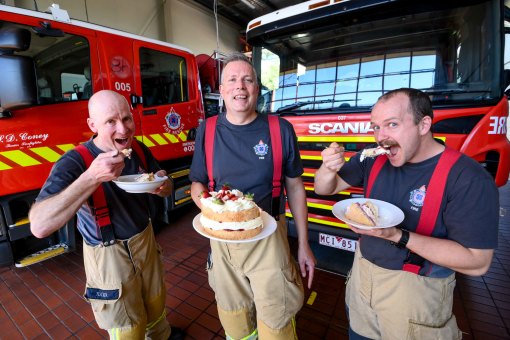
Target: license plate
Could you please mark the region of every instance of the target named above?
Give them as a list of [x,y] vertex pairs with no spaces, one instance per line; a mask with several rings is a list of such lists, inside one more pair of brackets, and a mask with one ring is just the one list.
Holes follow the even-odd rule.
[[357,242],[358,241],[349,239],[322,233],[319,233],[319,243],[322,245],[331,247],[348,251],[353,252],[355,252],[357,246]]

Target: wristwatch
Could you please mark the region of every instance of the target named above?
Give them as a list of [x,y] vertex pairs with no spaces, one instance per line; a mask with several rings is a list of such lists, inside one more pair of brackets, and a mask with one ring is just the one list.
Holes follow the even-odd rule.
[[392,242],[392,244],[398,248],[402,249],[406,248],[410,236],[409,231],[405,230],[406,229],[401,229],[402,233],[401,237],[398,242]]

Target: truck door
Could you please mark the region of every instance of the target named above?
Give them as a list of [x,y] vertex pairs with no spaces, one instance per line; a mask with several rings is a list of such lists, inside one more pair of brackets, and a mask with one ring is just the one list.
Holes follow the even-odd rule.
[[135,92],[140,103],[135,106],[135,111],[139,114],[141,125],[141,131],[138,131],[139,139],[149,147],[158,160],[168,160],[191,155],[194,149],[194,143],[188,140],[188,133],[191,127],[197,127],[196,106],[192,102],[197,101],[190,86],[189,73],[190,54],[179,50],[142,41],[134,41],[134,54]]
[[[11,29],[21,30],[31,35],[30,43],[27,49],[14,53],[18,56],[32,61],[37,81],[37,100],[33,105],[15,110],[10,118],[6,117],[0,122],[0,164],[5,164],[1,169],[2,185],[0,189],[0,197],[41,188],[53,164],[65,151],[87,140],[92,134],[87,125],[86,120],[88,116],[87,103],[83,90],[87,81],[83,71],[98,64],[97,55],[92,52],[96,43],[94,32],[73,26],[60,23],[48,23],[43,27],[36,18],[28,17],[19,22],[0,20],[0,33],[7,37]],[[10,71],[1,69],[0,73]]]

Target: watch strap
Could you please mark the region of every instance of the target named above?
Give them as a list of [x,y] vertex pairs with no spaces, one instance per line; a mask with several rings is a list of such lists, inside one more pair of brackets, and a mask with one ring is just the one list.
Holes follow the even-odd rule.
[[392,242],[392,244],[398,248],[402,249],[406,248],[408,242],[410,237],[410,232],[404,229],[401,229],[402,233],[401,237],[398,242]]

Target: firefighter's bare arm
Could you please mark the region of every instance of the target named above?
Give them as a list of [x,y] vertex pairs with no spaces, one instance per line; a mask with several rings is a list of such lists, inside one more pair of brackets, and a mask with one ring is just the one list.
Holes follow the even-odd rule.
[[345,163],[344,152],[344,148],[333,142],[329,147],[322,151],[321,155],[323,162],[320,168],[316,172],[315,176],[314,189],[317,194],[324,195],[332,195],[337,193],[350,187],[350,185],[340,178],[337,173]]
[[[409,240],[407,244],[407,248],[417,254],[431,262],[451,269],[457,272],[473,276],[479,276],[485,274],[489,268],[492,260],[494,250],[490,249],[479,249],[467,248],[452,240],[435,238],[436,237],[426,236],[411,232],[409,232]],[[397,228],[362,230],[351,226],[352,230],[359,234],[365,234],[386,239],[394,242],[398,242],[402,235],[402,231]]]
[[32,234],[37,237],[42,238],[51,234],[67,223],[73,217],[84,202],[88,199],[101,183],[115,179],[119,176],[124,166],[124,158],[118,156],[118,151],[113,151],[100,154],[91,164],[89,168],[64,190],[57,194],[35,203],[30,210],[29,217]]
[[316,260],[309,245],[308,234],[307,212],[306,195],[301,177],[292,178],[288,177],[285,177],[285,187],[290,209],[294,218],[298,235],[298,241],[299,245],[298,250],[298,261],[302,277],[306,277],[308,272],[308,288],[311,288],[314,275],[314,271]]
[[200,197],[201,197],[201,193],[205,191],[209,191],[207,187],[207,186],[202,183],[198,182],[192,182],[191,189],[191,196],[197,207],[201,208]]

